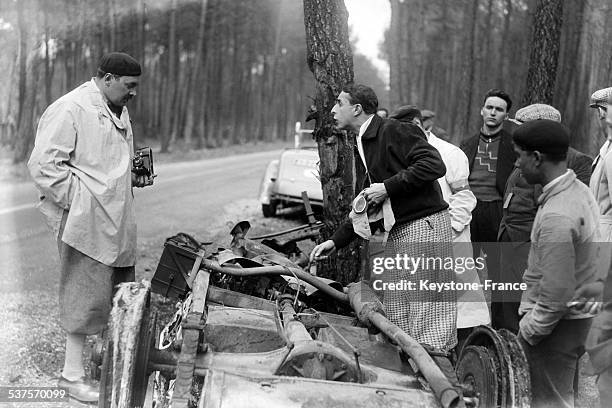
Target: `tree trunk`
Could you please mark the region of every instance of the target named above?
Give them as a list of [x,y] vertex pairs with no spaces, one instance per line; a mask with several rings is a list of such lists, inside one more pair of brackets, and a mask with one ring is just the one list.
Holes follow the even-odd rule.
[[42,7],[44,26],[44,39],[45,43],[44,48],[45,51],[44,60],[45,67],[44,72],[45,94],[45,101],[47,106],[52,103],[52,97],[51,90],[52,82],[51,63],[49,46],[50,46],[49,18],[49,12],[46,5],[39,0],[39,7]]
[[502,89],[505,89],[505,84],[508,79],[507,75],[508,71],[507,65],[511,62],[506,62],[505,57],[506,59],[508,47],[507,45],[510,31],[510,24],[512,16],[512,12],[513,0],[506,0],[505,7],[506,12],[504,16],[504,21],[503,26],[501,46],[500,53],[500,64],[499,75],[496,82],[497,82],[496,86]]
[[523,105],[534,103],[542,103],[551,104],[553,99],[556,77],[559,53],[563,11],[563,0],[538,0],[533,23],[530,59],[525,92],[523,99]]
[[[320,173],[323,190],[325,228],[322,234],[325,240],[345,220],[354,195],[353,156],[354,136],[336,130],[331,113],[336,97],[341,91],[342,86],[353,81],[353,64],[347,24],[348,13],[342,0],[304,0],[304,16],[306,32],[307,54],[307,63],[317,82],[315,102],[318,113],[315,126],[314,137],[318,144],[320,159]],[[320,275],[328,276],[344,284],[359,278],[359,244],[352,244],[346,250],[340,251],[337,257],[333,257],[321,265]]]
[[198,78],[202,64],[202,59],[205,42],[205,29],[206,15],[208,0],[201,0],[201,8],[196,47],[194,58],[192,74],[190,78],[190,84],[187,90],[188,94],[188,101],[186,107],[187,111],[187,115],[185,127],[185,141],[187,146],[191,146],[192,136],[193,134],[194,118],[196,111],[195,103],[194,99],[197,92],[196,88],[198,85]]
[[112,52],[116,51],[117,39],[116,41],[117,27],[117,18],[115,8],[116,10],[115,0],[107,0],[108,13],[109,29],[109,51]]
[[164,106],[162,110],[163,114],[161,118],[162,132],[160,136],[161,146],[161,152],[168,152],[170,141],[172,137],[174,105],[176,84],[175,80],[176,76],[176,14],[177,0],[172,0],[169,22],[168,47],[166,54],[167,54],[168,67],[164,97],[162,102]]
[[[138,50],[135,56],[146,71],[147,68],[145,56],[146,52],[146,9],[145,0],[138,0],[137,17],[137,27],[136,27],[138,42]],[[141,129],[147,124],[150,116],[148,111],[145,107],[145,98],[140,97],[136,99],[136,107],[139,117],[139,122],[142,124]],[[145,84],[148,80],[149,74],[145,71],[145,75],[147,78],[140,78],[140,85],[141,89],[145,89]]]
[[27,23],[24,14],[24,5],[25,1],[17,1],[17,13],[19,33],[18,64],[19,64],[18,91],[18,102],[17,117],[16,124],[20,125],[26,97],[26,80],[27,72],[26,74],[27,51]]
[[472,131],[471,126],[473,126],[472,118],[472,114],[474,110],[473,101],[473,91],[475,80],[476,46],[477,21],[479,0],[473,0],[471,9],[469,12],[468,23],[464,26],[469,28],[468,37],[467,52],[463,61],[465,82],[463,82],[464,98],[461,99],[465,101],[465,113],[457,117],[459,123],[461,124],[459,128],[464,139],[468,137]]
[[20,115],[20,120],[17,124],[17,129],[14,147],[14,152],[13,161],[16,163],[26,160],[33,147],[37,123],[37,93],[40,86],[40,65],[45,61],[41,59],[37,50],[32,50],[27,60],[26,78],[29,85],[25,91],[23,98],[23,108]]
[[391,18],[390,27],[387,36],[387,54],[389,59],[390,77],[390,93],[389,97],[391,106],[399,106],[401,103],[401,98],[400,73],[400,63],[399,52],[400,48],[399,39],[402,21],[400,19],[401,10],[400,5],[398,0],[391,0]]

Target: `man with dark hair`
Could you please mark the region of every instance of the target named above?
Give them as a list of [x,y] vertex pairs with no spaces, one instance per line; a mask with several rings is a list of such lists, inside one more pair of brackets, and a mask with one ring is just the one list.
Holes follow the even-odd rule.
[[[452,258],[451,227],[448,206],[442,198],[437,180],[445,174],[446,169],[438,151],[428,143],[422,130],[416,125],[378,117],[375,113],[377,108],[377,97],[370,87],[362,85],[349,85],[343,87],[332,110],[337,128],[357,132],[355,158],[356,180],[355,191],[357,196],[350,217],[351,221],[343,223],[329,239],[316,246],[311,253],[311,260],[315,260],[345,246],[358,235],[370,239],[370,231],[383,230],[389,235],[385,247],[385,257],[389,259],[404,254],[408,256],[439,259]],[[452,291],[406,290],[382,290],[387,318],[419,342],[432,348],[447,351],[456,345],[456,294]],[[454,271],[435,267],[410,270],[391,267],[385,272],[396,284],[402,281],[427,279],[431,282],[451,281]],[[356,205],[359,199],[367,201],[367,209]],[[366,214],[365,227],[359,222],[361,214]],[[382,212],[381,221],[374,221],[377,212]]]
[[60,258],[60,324],[67,334],[64,366],[58,386],[67,389],[70,396],[82,402],[94,402],[98,400],[98,388],[85,379],[82,357],[86,336],[100,333],[106,326],[110,314],[113,289],[117,283],[134,280],[134,267],[136,256],[136,228],[132,188],[152,185],[153,179],[146,176],[137,176],[130,170],[134,153],[132,128],[126,105],[135,95],[142,69],[135,59],[125,53],[111,53],[103,56],[99,63],[97,76],[57,100],[46,109],[39,122],[34,148],[27,166],[41,195],[39,207],[56,237]]
[[[497,239],[503,244],[500,267],[502,281],[520,283],[527,264],[527,256],[530,244],[530,235],[538,205],[538,198],[542,191],[542,186],[538,184],[532,185],[527,182],[522,175],[520,169],[515,168],[508,179],[504,194],[503,207],[503,214]],[[505,291],[502,295],[503,300],[501,317],[496,321],[496,328],[505,328],[516,333],[518,329],[519,318],[518,314],[519,302],[519,293]],[[514,122],[520,124],[542,119],[548,119],[557,122],[561,122],[561,115],[559,111],[550,105],[542,104],[532,104],[519,109],[515,115]],[[567,167],[573,170],[579,180],[588,185],[591,174],[591,168],[592,158],[574,149],[569,146],[567,156]]]
[[[512,102],[508,94],[498,89],[491,89],[484,95],[484,102],[480,112],[483,122],[479,133],[463,142],[461,148],[468,158],[470,165],[469,185],[477,200],[477,204],[472,214],[472,220],[470,226],[475,258],[479,256],[481,249],[487,256],[487,266],[489,278],[495,281],[499,281],[499,249],[497,243],[498,230],[502,216],[502,200],[507,179],[513,168],[515,157],[512,146],[512,135],[502,127],[512,106]],[[494,300],[492,304],[492,322],[495,327],[501,317],[501,304]]]
[[531,380],[532,402],[534,407],[566,407],[573,406],[574,389],[573,384],[577,363],[584,351],[584,346],[593,317],[591,313],[568,307],[571,301],[585,286],[590,285],[600,279],[601,270],[598,264],[598,233],[599,216],[597,204],[588,187],[578,180],[573,171],[568,169],[566,160],[569,143],[569,133],[559,122],[543,119],[523,124],[514,131],[513,138],[518,159],[517,164],[528,183],[542,185],[542,193],[538,199],[539,206],[533,225],[527,269],[522,277],[528,288],[523,292],[519,312],[522,316],[519,325],[519,335],[529,360]]

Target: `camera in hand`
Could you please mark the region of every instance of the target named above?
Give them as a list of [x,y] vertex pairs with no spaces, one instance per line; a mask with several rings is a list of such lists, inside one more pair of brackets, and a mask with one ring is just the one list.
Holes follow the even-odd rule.
[[135,151],[135,155],[132,159],[132,172],[139,176],[146,176],[150,178],[155,177],[153,165],[153,158],[152,149],[149,147],[144,147]]

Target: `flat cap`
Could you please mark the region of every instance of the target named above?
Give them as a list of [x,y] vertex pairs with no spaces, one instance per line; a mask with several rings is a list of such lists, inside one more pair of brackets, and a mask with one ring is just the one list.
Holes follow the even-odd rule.
[[607,87],[609,88],[604,88],[596,91],[591,95],[590,102],[590,108],[595,108],[599,106],[607,107],[608,101],[612,95],[612,87]]
[[100,60],[98,68],[104,72],[122,76],[141,76],[141,66],[135,59],[126,53],[116,52],[112,52],[104,55]]
[[526,106],[518,110],[515,114],[515,119],[520,122],[524,123],[540,119],[546,119],[551,120],[557,122],[561,122],[561,115],[559,111],[552,106],[545,104],[541,104],[537,103]]
[[513,131],[513,140],[515,144],[524,149],[532,151],[538,151],[542,153],[555,154],[559,154],[567,152],[569,145],[569,132],[563,125],[556,121],[545,119],[539,119],[522,124]]
[[411,122],[416,117],[420,119],[422,118],[421,111],[414,105],[404,105],[396,109],[390,116],[390,118],[393,118],[401,122]]
[[422,118],[423,120],[435,117],[435,112],[430,110],[429,110],[426,109],[421,111]]

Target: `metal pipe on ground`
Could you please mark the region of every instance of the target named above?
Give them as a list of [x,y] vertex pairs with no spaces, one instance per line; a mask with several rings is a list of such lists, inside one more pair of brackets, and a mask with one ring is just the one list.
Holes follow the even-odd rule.
[[381,314],[372,310],[368,315],[369,320],[373,325],[390,338],[394,340],[405,353],[413,359],[430,385],[436,396],[444,408],[453,408],[460,407],[462,402],[461,396],[422,346],[398,327],[392,323]]
[[277,275],[294,276],[310,284],[320,290],[327,295],[339,301],[347,303],[349,302],[347,295],[331,287],[314,276],[307,273],[300,269],[281,266],[270,266],[246,268],[239,267],[221,266],[216,262],[207,259],[203,259],[201,265],[206,268],[217,272],[235,276]]
[[423,346],[384,316],[384,307],[367,281],[348,284],[348,296],[352,307],[360,321],[368,327],[375,327],[397,343],[402,350],[414,361],[430,385],[436,396],[444,408],[456,408],[464,406],[462,397],[432,358]]

